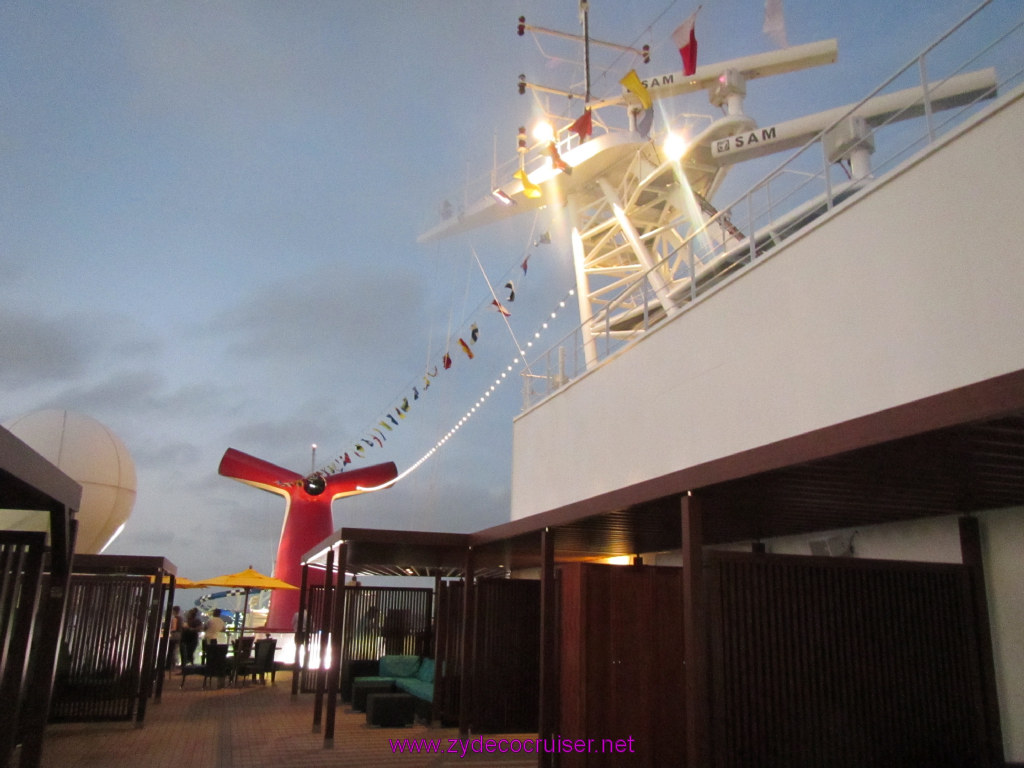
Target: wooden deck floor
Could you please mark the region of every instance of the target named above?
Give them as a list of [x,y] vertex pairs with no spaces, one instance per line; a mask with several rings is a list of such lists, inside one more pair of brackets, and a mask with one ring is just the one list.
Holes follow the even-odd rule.
[[291,696],[291,673],[281,672],[275,685],[251,685],[203,690],[198,679],[190,679],[184,691],[174,681],[168,680],[159,703],[150,701],[144,723],[140,728],[131,723],[50,724],[44,739],[42,768],[182,768],[321,768],[372,768],[376,766],[422,766],[426,767],[496,765],[525,768],[537,765],[536,755],[482,754],[395,753],[392,742],[431,740],[446,750],[458,735],[458,730],[419,725],[403,728],[378,728],[367,726],[364,714],[351,712],[346,705],[337,710],[334,745],[326,748],[322,733],[313,733],[314,695]]

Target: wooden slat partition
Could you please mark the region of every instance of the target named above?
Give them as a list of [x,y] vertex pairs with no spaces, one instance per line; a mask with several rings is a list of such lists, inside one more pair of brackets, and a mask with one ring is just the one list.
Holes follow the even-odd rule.
[[0,531],[0,724],[0,765],[6,765],[15,747],[20,724],[19,717],[24,708],[29,672],[29,660],[33,638],[32,628],[35,624],[39,605],[38,598],[43,577],[43,555],[46,548],[45,533]]
[[428,588],[377,587],[348,586],[345,595],[345,641],[342,663],[342,689],[346,688],[350,661],[375,660],[386,654],[404,654],[431,655],[433,621],[432,612],[433,590]]
[[149,695],[143,664],[145,651],[155,625],[149,619],[153,589],[160,589],[148,577],[124,575],[88,575],[74,574],[70,582],[67,613],[50,716],[51,721],[127,720],[134,716],[143,699]]
[[[432,607],[433,589],[423,588],[345,586],[345,644],[343,650],[341,684],[343,690],[348,679],[349,662],[355,660],[374,660],[385,654],[419,654],[430,651],[430,638],[432,634]],[[306,646],[305,659],[318,659],[322,648],[326,652],[329,629],[326,625],[325,586],[315,584],[308,587],[308,613],[310,630]],[[315,691],[317,670],[308,668],[308,663],[303,667],[301,690],[307,692]]]
[[322,583],[307,586],[307,593],[306,618],[303,663],[301,671],[300,690],[307,693],[315,691],[319,669],[315,662],[320,659],[321,647],[325,640],[328,633],[325,611],[325,589]]
[[459,581],[442,582],[438,596],[434,696],[434,717],[449,726],[457,724],[459,719],[461,678],[463,622],[462,623],[464,582]]
[[707,580],[710,664],[712,765],[718,768],[749,766],[857,768],[868,765],[949,767],[983,766],[984,712],[979,686],[980,675],[969,574],[964,566],[847,559],[717,553],[708,557]]
[[[471,635],[473,667],[469,674],[469,722],[463,725],[478,733],[536,732],[538,726],[540,623],[540,582],[533,580],[503,579],[478,579],[473,587],[474,619]],[[437,602],[436,671],[434,690],[434,716],[445,724],[457,725],[460,713],[463,663],[463,604],[464,581],[449,581],[441,584]]]
[[474,646],[470,711],[472,715],[469,725],[473,732],[493,733],[536,732],[538,727],[540,628],[540,581],[517,579],[479,579],[475,585],[475,609]]

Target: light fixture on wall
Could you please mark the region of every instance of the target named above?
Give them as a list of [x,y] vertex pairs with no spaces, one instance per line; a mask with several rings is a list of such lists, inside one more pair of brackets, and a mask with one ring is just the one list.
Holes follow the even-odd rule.
[[505,192],[501,188],[496,188],[492,190],[491,194],[494,199],[503,205],[508,206],[512,206],[516,204],[514,200]]

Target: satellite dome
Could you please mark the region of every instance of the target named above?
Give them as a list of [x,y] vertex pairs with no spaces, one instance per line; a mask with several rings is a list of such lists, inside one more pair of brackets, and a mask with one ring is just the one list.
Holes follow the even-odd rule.
[[82,486],[81,504],[76,516],[78,526],[75,553],[97,554],[107,547],[120,532],[131,513],[136,497],[136,474],[133,460],[123,442],[104,425],[90,417],[70,411],[53,409],[34,412],[4,423],[4,427]]

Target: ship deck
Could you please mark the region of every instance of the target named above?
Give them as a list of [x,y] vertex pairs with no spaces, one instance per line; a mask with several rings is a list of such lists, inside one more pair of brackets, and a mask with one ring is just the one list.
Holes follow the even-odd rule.
[[[333,746],[327,747],[322,733],[313,731],[314,694],[291,695],[291,672],[281,671],[275,684],[254,684],[203,690],[199,678],[190,678],[182,691],[175,679],[167,678],[159,703],[151,701],[142,727],[133,723],[65,723],[48,725],[44,737],[42,768],[110,768],[137,765],[149,768],[176,768],[182,764],[194,768],[316,768],[320,766],[363,768],[378,766],[530,766],[536,765],[536,755],[486,754],[396,753],[391,744],[401,740],[431,740],[447,749],[459,735],[458,729],[418,725],[402,728],[368,727],[364,714],[338,707]],[[504,736],[483,736],[496,739]]]

